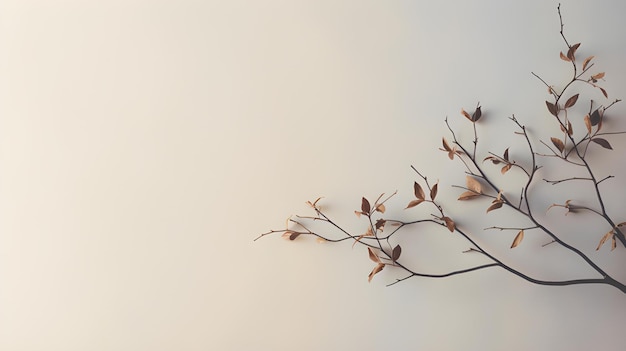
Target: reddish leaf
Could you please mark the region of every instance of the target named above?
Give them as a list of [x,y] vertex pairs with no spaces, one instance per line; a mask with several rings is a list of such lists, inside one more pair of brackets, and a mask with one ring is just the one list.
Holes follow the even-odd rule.
[[364,215],[365,215],[369,214],[371,209],[369,201],[364,197],[362,197],[362,200],[361,209]]
[[569,49],[567,54],[567,58],[568,58],[573,61],[575,60],[575,53],[578,48],[580,45],[580,43],[579,43],[572,45]]
[[610,144],[606,139],[600,138],[593,138],[592,141],[607,149],[613,150]]
[[601,87],[598,87],[601,91],[605,97],[606,98],[608,98],[608,95],[605,89]]
[[446,139],[444,138],[442,138],[442,142],[444,150],[449,152],[453,150],[452,149],[449,145]]
[[368,277],[368,282],[372,282],[371,281],[375,274],[376,274],[383,270],[383,269],[385,265],[384,263],[378,263],[375,267],[371,272]]
[[558,110],[555,104],[554,104],[550,102],[546,101],[546,105],[550,113],[555,116],[558,116]]
[[563,141],[557,138],[553,137],[551,137],[551,140],[555,147],[562,153],[565,147]]
[[575,94],[567,100],[564,106],[566,108],[568,108],[574,106],[577,101],[579,94]]
[[502,166],[501,173],[501,174],[505,174],[507,172],[512,168],[512,164],[510,163],[506,164],[503,168]]
[[588,57],[584,60],[582,68],[584,70],[582,71],[586,70],[587,66],[589,63],[594,57],[595,56],[590,56]]
[[524,232],[522,229],[516,236],[514,239],[513,244],[512,242],[511,248],[514,248],[518,246],[522,241],[524,237]]
[[417,199],[410,202],[409,203],[405,209],[411,208],[416,206],[425,201],[426,200],[421,199]]
[[430,195],[430,199],[434,201],[438,191],[438,183],[437,183],[431,188]]
[[596,249],[596,251],[599,250],[602,246],[610,237],[614,235],[613,230],[612,228],[611,230],[604,235],[601,239]]
[[498,209],[502,207],[503,203],[502,201],[494,201],[491,206],[487,209],[487,213],[493,210]]
[[422,188],[419,183],[415,182],[414,185],[414,193],[417,199],[425,200],[425,194]]
[[560,58],[565,61],[570,62],[571,60],[562,53],[564,52],[560,52]]
[[398,260],[401,254],[401,249],[400,245],[397,245],[393,248],[392,253],[392,261],[394,262]]
[[461,114],[469,120],[472,121],[472,117],[463,109],[461,110]]
[[371,247],[368,247],[368,252],[369,258],[373,261],[377,263],[380,263],[381,261],[379,257],[374,251]]
[[594,80],[598,80],[604,78],[605,74],[605,72],[601,72],[591,76],[592,79]]
[[584,121],[588,131],[589,136],[592,132],[592,125],[589,114],[584,117]]
[[445,223],[446,226],[450,232],[454,232],[455,228],[455,222],[450,218],[446,216],[447,217],[443,217],[443,219]]

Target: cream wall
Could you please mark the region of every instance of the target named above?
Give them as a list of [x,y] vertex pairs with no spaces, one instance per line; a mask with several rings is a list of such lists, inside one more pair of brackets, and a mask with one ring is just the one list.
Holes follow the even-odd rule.
[[[442,183],[441,195],[454,199],[459,193],[449,185],[463,181],[462,169],[436,150],[445,131],[445,115],[460,129],[465,125],[457,112],[480,101],[486,114],[485,149],[500,152],[511,143],[511,125],[505,119],[512,114],[543,132],[546,90],[529,72],[533,71],[558,84],[569,73],[557,54],[564,49],[558,33],[557,3],[552,1],[190,1],[0,1],[0,350],[524,350],[585,349],[622,350],[621,334],[626,321],[626,297],[615,289],[599,286],[555,288],[536,286],[498,270],[487,270],[443,280],[413,279],[387,289],[398,273],[388,269],[367,284],[371,264],[362,248],[269,238],[253,242],[258,233],[281,227],[289,214],[308,213],[304,201],[324,196],[329,212],[355,231],[363,225],[352,214],[362,198],[400,190],[391,211],[410,219],[402,208],[412,193],[411,163]],[[623,1],[562,1],[566,33],[572,42],[582,42],[581,55],[596,55],[597,65],[608,71],[605,86],[612,97],[624,97],[626,42]],[[530,234],[520,248],[510,252],[510,234],[475,232],[514,265],[546,279],[591,275],[576,259],[551,246],[540,248],[547,238]],[[468,246],[447,233],[422,230],[415,260],[426,272],[442,272],[472,264],[477,259],[458,253]],[[601,154],[597,165],[620,177],[604,189],[619,221],[626,175],[620,150]],[[624,249],[596,253],[597,232],[581,239],[586,250],[624,282]],[[554,213],[550,223],[566,220],[574,238],[583,236],[582,222]],[[472,213],[453,202],[452,212],[463,218]],[[626,131],[626,121],[613,120],[614,128]],[[539,209],[555,200],[538,196]],[[626,147],[623,140],[612,138],[614,148]],[[570,188],[559,200],[578,194]],[[615,115],[624,114],[625,106],[617,105]],[[492,219],[507,220],[507,212]]]

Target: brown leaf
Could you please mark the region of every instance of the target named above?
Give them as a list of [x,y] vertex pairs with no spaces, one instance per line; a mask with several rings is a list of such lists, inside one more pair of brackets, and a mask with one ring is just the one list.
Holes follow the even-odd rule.
[[381,261],[379,257],[374,251],[371,247],[368,247],[368,252],[369,258],[373,261],[377,263],[380,263]]
[[578,48],[580,45],[580,43],[579,43],[572,45],[569,49],[567,54],[567,58],[568,58],[573,61],[575,60],[575,53]]
[[289,231],[285,231],[282,236],[284,238],[292,241],[296,239],[301,233],[297,232]]
[[502,166],[501,173],[501,174],[505,174],[507,172],[512,168],[512,164],[510,163],[506,164],[503,168]]
[[478,194],[472,191],[466,191],[459,196],[458,200],[469,200],[480,196],[480,194]]
[[417,199],[425,200],[425,194],[422,188],[419,183],[415,182],[414,183],[414,193]]
[[432,200],[434,201],[438,191],[438,183],[435,183],[431,189],[430,194],[431,201]]
[[384,263],[378,263],[371,272],[368,277],[368,282],[372,282],[371,281],[375,274],[376,274],[383,270],[383,269],[385,265]]
[[546,101],[546,105],[550,113],[555,116],[558,116],[558,110],[555,104],[552,103],[548,101]]
[[455,222],[450,218],[446,216],[442,218],[444,219],[445,224],[446,226],[450,232],[454,232],[455,228]]
[[568,108],[574,106],[577,101],[579,94],[575,94],[567,100],[564,106],[566,108]]
[[472,121],[472,117],[470,116],[468,112],[466,112],[463,108],[461,111],[461,114],[469,120]]
[[593,111],[590,116],[590,121],[592,126],[595,126],[599,124],[601,120],[601,115],[599,109],[597,109]]
[[591,76],[592,79],[594,80],[598,80],[604,78],[605,74],[605,72],[601,72]]
[[491,206],[487,209],[487,213],[493,210],[498,209],[502,207],[503,203],[502,201],[494,201]]
[[588,134],[591,135],[592,131],[592,125],[589,114],[584,117],[584,121],[588,131]]
[[509,148],[507,148],[504,153],[503,156],[504,160],[509,161]]
[[386,222],[386,220],[382,219],[378,219],[375,224],[375,226],[376,230],[380,230],[382,231]]
[[616,247],[617,246],[615,234],[614,236],[613,234],[612,238],[611,251],[613,251]]
[[401,249],[400,245],[397,245],[393,248],[392,253],[392,261],[395,262],[398,260],[401,254]]
[[565,147],[563,141],[557,138],[553,137],[551,137],[551,140],[555,147],[562,153]]
[[411,208],[416,206],[425,201],[426,200],[421,199],[417,199],[410,202],[409,203],[405,209]]
[[601,91],[605,97],[606,98],[608,98],[608,95],[605,89],[601,87],[598,87]]
[[583,71],[586,70],[587,66],[589,63],[594,57],[595,56],[590,56],[586,58],[583,63],[582,69]]
[[453,150],[452,149],[449,145],[446,139],[444,138],[442,138],[442,142],[444,150],[449,152]]
[[369,201],[364,197],[362,197],[362,200],[361,209],[364,215],[365,213],[365,215],[369,214],[371,209]]
[[565,61],[570,62],[571,60],[562,53],[564,52],[560,52],[560,58]]
[[386,211],[386,206],[385,208],[384,204],[378,204],[375,209],[377,211],[383,213]]
[[611,230],[604,235],[601,239],[596,249],[596,251],[600,249],[605,242],[613,235],[614,235],[613,230],[612,228]]
[[606,139],[600,138],[593,138],[592,141],[607,149],[613,150],[610,144]]
[[522,241],[524,237],[524,232],[522,229],[516,236],[514,239],[513,244],[512,242],[511,248],[514,248],[518,246]]
[[467,177],[466,175],[466,182],[467,188],[479,194],[482,193],[482,187],[480,183],[475,178],[468,175]]
[[472,121],[474,122],[478,121],[481,118],[482,114],[481,108],[482,107],[478,106],[472,116]]
[[483,161],[483,162],[487,160],[491,160],[494,165],[496,165],[502,162],[497,158],[492,156],[487,156]]
[[327,240],[321,237],[317,237],[316,241],[318,242],[316,243],[325,243]]
[[572,123],[568,121],[568,127],[567,132],[569,136],[572,136],[573,134],[573,127]]

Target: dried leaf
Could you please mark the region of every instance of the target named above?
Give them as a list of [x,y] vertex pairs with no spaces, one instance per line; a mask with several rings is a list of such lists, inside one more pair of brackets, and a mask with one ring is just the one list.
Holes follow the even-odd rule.
[[556,105],[548,101],[546,101],[546,105],[550,113],[555,116],[558,116],[558,110]]
[[479,194],[483,193],[482,192],[482,187],[480,183],[475,178],[470,176],[466,176],[466,182],[467,188]]
[[583,63],[582,69],[583,71],[586,70],[587,67],[589,63],[594,57],[595,56],[590,56],[586,58]]
[[421,199],[417,199],[410,202],[409,203],[405,209],[411,208],[416,206],[425,201],[426,200]]
[[601,87],[598,87],[601,91],[605,97],[606,98],[608,98],[608,95],[605,89]]
[[482,114],[481,108],[482,107],[478,106],[472,116],[472,121],[474,122],[478,121],[481,118]]
[[472,121],[472,117],[463,109],[461,110],[461,114],[469,120]]
[[568,57],[563,54],[563,52],[560,52],[560,58],[565,61],[567,62],[571,62],[571,61]]
[[613,235],[614,235],[613,230],[612,228],[611,230],[604,235],[601,239],[596,249],[597,252],[607,240]]
[[442,218],[444,219],[445,224],[446,226],[450,232],[454,232],[455,228],[455,222],[450,218],[446,216]]
[[617,246],[615,235],[613,235],[612,238],[611,251],[613,251]]
[[568,127],[567,132],[569,136],[572,136],[573,134],[573,127],[572,123],[568,121]]
[[446,139],[444,138],[442,138],[442,142],[444,150],[449,152],[453,150],[452,149],[449,145]]
[[587,128],[589,136],[592,132],[592,125],[589,114],[584,117],[584,122]]
[[483,161],[483,162],[487,160],[491,160],[494,165],[497,165],[502,162],[497,158],[492,156],[487,156]]
[[301,233],[292,231],[285,231],[282,235],[283,238],[287,239],[292,241],[296,239]]
[[393,248],[392,253],[392,261],[394,262],[398,260],[401,254],[401,249],[400,245],[397,245]]
[[514,248],[518,246],[522,241],[524,237],[524,232],[522,229],[516,236],[514,239],[513,244],[512,242],[511,248]]
[[590,121],[592,126],[595,126],[599,124],[601,120],[601,115],[599,109],[597,109],[593,111],[590,116]]
[[601,72],[591,76],[592,79],[594,80],[598,80],[604,78],[605,74],[605,72]]
[[502,207],[503,203],[502,201],[494,201],[491,206],[487,209],[487,213],[493,210],[498,209]]
[[363,213],[361,211],[357,211],[355,210],[354,212],[358,219],[359,217],[360,219],[360,217]]
[[579,43],[572,45],[569,49],[567,54],[567,58],[568,58],[573,61],[575,60],[575,53],[578,48],[580,45],[580,43]]
[[568,108],[574,106],[577,101],[579,94],[575,94],[567,100],[564,106],[566,108]]
[[375,209],[377,211],[383,213],[386,211],[386,206],[385,208],[384,204],[378,204]]
[[431,188],[430,195],[430,199],[434,201],[438,191],[438,183],[437,183]]
[[509,148],[507,148],[504,153],[503,156],[504,160],[509,161]]
[[593,138],[592,141],[607,149],[613,150],[610,144],[606,139],[600,138]]
[[373,261],[377,263],[380,263],[381,261],[379,257],[374,251],[371,247],[368,247],[368,252],[369,258]]
[[375,226],[376,230],[381,230],[381,232],[384,228],[385,223],[386,225],[386,220],[382,219],[378,219],[375,224]]
[[327,240],[321,237],[317,237],[316,242],[319,243],[325,243]]
[[503,168],[502,166],[501,173],[501,174],[505,174],[507,172],[512,168],[512,164],[510,163],[506,164]]
[[364,197],[362,197],[362,200],[361,209],[364,215],[365,215],[369,214],[371,209],[369,201]]
[[385,265],[384,263],[378,263],[378,264],[371,272],[368,277],[368,282],[372,282],[371,281],[375,274],[376,274],[383,270],[383,269]]
[[425,200],[425,194],[422,188],[419,183],[415,182],[414,183],[414,193],[417,199]]
[[551,140],[555,147],[562,153],[565,147],[563,141],[557,138],[553,137],[551,137]]
[[458,200],[469,200],[480,196],[480,194],[478,194],[472,191],[466,191],[459,196]]

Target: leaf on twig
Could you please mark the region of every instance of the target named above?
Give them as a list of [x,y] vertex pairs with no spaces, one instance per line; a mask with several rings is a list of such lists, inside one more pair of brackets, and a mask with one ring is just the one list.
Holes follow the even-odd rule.
[[467,177],[466,175],[466,184],[469,189],[479,194],[483,193],[482,192],[482,187],[480,183],[475,178],[468,175]]
[[594,126],[598,125],[601,122],[602,116],[599,109],[596,109],[591,113],[590,118],[591,125]]
[[578,48],[579,48],[580,44],[581,43],[579,43],[572,45],[569,49],[567,55],[567,59],[568,57],[571,61],[575,61],[575,53]]
[[361,208],[362,212],[364,215],[368,215],[369,214],[371,209],[369,201],[364,197],[362,197],[362,201]]
[[591,76],[591,77],[594,82],[600,79],[604,78],[605,74],[605,72],[601,72],[596,74]]
[[566,102],[564,106],[565,108],[569,108],[575,105],[579,96],[579,94],[574,94],[576,95],[571,96]]
[[295,240],[301,233],[292,231],[285,231],[282,235],[282,237],[291,241]]
[[514,248],[518,246],[522,241],[524,237],[524,232],[522,229],[516,236],[510,248]]
[[501,208],[503,204],[503,201],[499,200],[494,200],[492,203],[491,207],[490,205],[486,212],[488,213],[489,212],[493,210]]
[[370,247],[368,247],[368,255],[371,260],[377,263],[381,263],[381,261],[377,253]]
[[432,200],[434,201],[438,191],[438,183],[435,183],[431,189],[430,194],[431,201]]
[[558,109],[556,105],[548,101],[546,101],[546,105],[550,113],[555,116],[558,116]]
[[601,87],[598,87],[601,91],[605,97],[606,98],[608,98],[608,95],[605,89]]
[[565,61],[567,62],[571,62],[571,60],[564,54],[562,53],[564,52],[560,52],[560,58]]
[[442,219],[444,220],[446,226],[450,232],[454,232],[455,228],[455,222],[450,218],[446,216],[445,215]]
[[419,183],[415,182],[414,183],[414,193],[416,198],[422,200],[426,199],[425,198],[425,194],[422,188]]
[[413,200],[409,202],[409,203],[405,209],[411,208],[416,206],[425,201],[426,200],[420,199],[416,199],[418,200]]
[[386,211],[386,208],[383,203],[376,205],[375,211],[377,211],[383,213]]
[[551,140],[554,145],[561,153],[563,152],[565,147],[563,141],[557,138],[553,137],[551,137]]
[[472,121],[472,117],[470,116],[468,112],[467,112],[463,109],[462,108],[461,113],[462,115],[469,120]]
[[371,281],[374,276],[375,275],[381,271],[382,271],[385,266],[385,264],[383,263],[378,263],[371,272],[368,277],[368,282],[372,282]]
[[607,149],[613,150],[610,144],[606,139],[600,138],[594,138],[590,140],[592,141]]
[[511,163],[507,163],[506,165],[502,167],[501,172],[501,174],[505,174],[507,172],[512,168],[512,164]]
[[614,232],[612,228],[611,230],[606,233],[601,239],[596,249],[597,252],[602,246],[610,237],[614,235]]
[[475,110],[475,111],[472,116],[472,120],[473,122],[477,122],[481,117],[482,115],[481,106],[478,106]]
[[590,56],[586,58],[583,63],[582,68],[583,71],[586,70],[587,67],[590,62],[594,57],[595,56]]
[[318,242],[316,243],[325,243],[327,240],[321,237],[317,237],[316,241]]
[[392,253],[392,261],[395,262],[398,260],[401,254],[401,250],[402,252],[400,245],[397,245],[393,248]]
[[445,138],[442,138],[442,144],[444,149],[443,150],[447,152],[448,152],[448,157],[452,160],[454,159],[454,155],[458,153],[458,152],[455,147],[450,147],[450,146]]
[[375,224],[376,231],[377,230],[383,231],[384,227],[385,223],[386,225],[386,220],[382,219],[378,219]]

